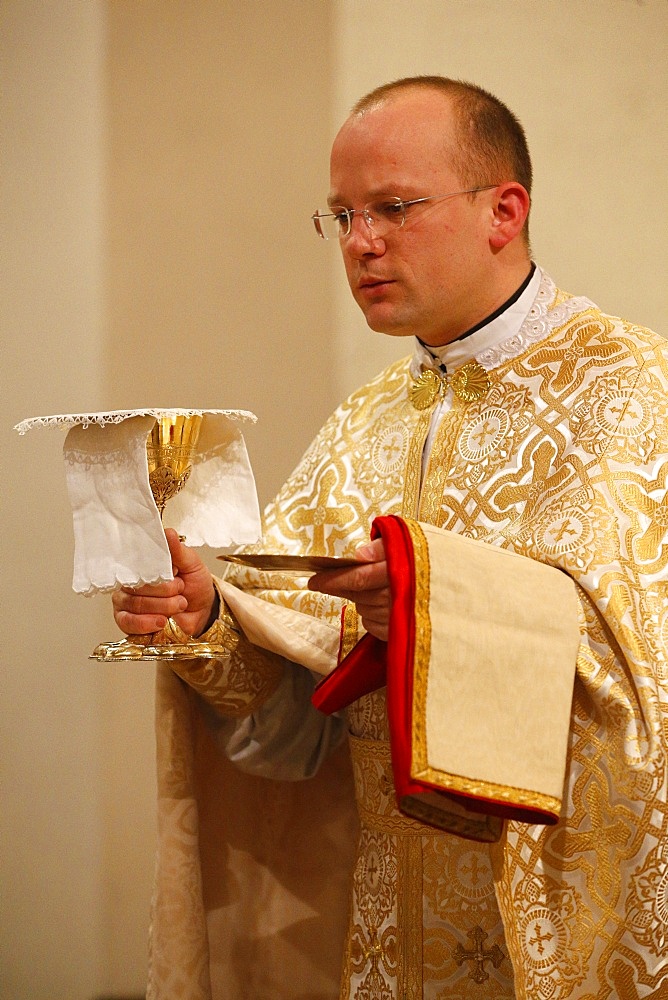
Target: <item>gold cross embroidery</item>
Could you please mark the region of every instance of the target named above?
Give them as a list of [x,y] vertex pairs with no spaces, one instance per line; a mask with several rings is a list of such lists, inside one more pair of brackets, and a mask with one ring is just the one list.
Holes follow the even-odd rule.
[[553,531],[553,536],[556,542],[560,542],[566,535],[574,536],[578,534],[577,529],[573,530],[571,527],[571,522],[570,518],[566,517],[561,525],[557,529]]
[[482,427],[470,436],[478,442],[479,446],[482,448],[485,440],[488,437],[493,437],[495,433],[496,429],[492,421],[486,420]]
[[535,945],[541,957],[545,949],[544,942],[551,941],[554,936],[554,934],[550,932],[542,933],[540,921],[536,921],[534,932],[535,936],[529,939],[529,945]]
[[668,534],[668,501],[657,502],[635,484],[628,483],[620,485],[620,490],[627,504],[649,519],[649,523],[643,535],[635,540],[634,545],[638,560],[645,564],[660,557]]
[[504,510],[512,506],[514,507],[526,500],[525,518],[530,517],[539,500],[544,496],[548,482],[552,487],[569,474],[567,469],[563,468],[548,479],[548,475],[551,463],[554,456],[554,446],[551,442],[545,441],[538,446],[532,455],[533,463],[531,482],[515,485],[507,484],[500,489],[496,497],[497,509]]
[[371,970],[378,973],[378,965],[380,958],[385,959],[384,951],[378,939],[377,931],[373,930],[370,935],[368,944],[362,946],[363,953],[366,960],[371,962]]
[[459,943],[453,954],[454,959],[459,966],[468,961],[475,963],[473,968],[467,976],[479,984],[489,979],[489,974],[484,967],[485,962],[491,961],[495,968],[499,968],[505,956],[498,943],[488,950],[484,949],[484,942],[488,935],[479,925],[467,933],[474,946],[468,951]]
[[591,829],[583,832],[571,829],[561,831],[554,836],[554,849],[563,854],[564,858],[569,860],[577,856],[592,852],[597,860],[591,866],[591,876],[596,882],[603,897],[607,899],[615,898],[619,888],[620,872],[615,859],[616,849],[624,851],[631,835],[631,831],[628,820],[623,818],[618,811],[610,807],[602,789],[596,785],[592,785],[585,794],[587,812],[591,822]]
[[397,435],[381,447],[385,458],[388,463],[392,462],[395,456],[400,454],[402,450],[402,439]]
[[314,554],[326,554],[326,537],[325,530],[327,526],[341,529],[353,522],[355,517],[355,512],[351,505],[336,502],[336,498],[332,496],[333,488],[336,482],[337,475],[334,469],[329,469],[320,480],[317,500],[315,507],[301,508],[293,513],[291,519],[293,525],[298,528],[313,528],[313,536],[311,546]]
[[470,879],[472,885],[477,885],[481,874],[486,875],[487,871],[486,866],[479,863],[478,855],[474,854],[473,853],[471,865],[462,865],[461,872],[466,875],[470,874],[471,878]]

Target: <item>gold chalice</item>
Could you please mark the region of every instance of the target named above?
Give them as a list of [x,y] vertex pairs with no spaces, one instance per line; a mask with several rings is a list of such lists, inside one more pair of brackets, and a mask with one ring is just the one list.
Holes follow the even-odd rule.
[[147,439],[147,456],[150,488],[162,519],[166,503],[184,487],[189,477],[200,431],[202,420],[202,414],[193,415],[163,415],[156,418],[156,422]]
[[[164,414],[158,417],[147,439],[147,457],[150,487],[162,521],[165,507],[168,501],[184,488],[190,475],[203,415]],[[203,643],[191,638],[170,618],[160,631],[144,635],[131,635],[118,642],[99,644],[89,658],[105,661],[118,660],[170,660],[184,658],[210,658],[228,651],[224,645],[212,642]]]

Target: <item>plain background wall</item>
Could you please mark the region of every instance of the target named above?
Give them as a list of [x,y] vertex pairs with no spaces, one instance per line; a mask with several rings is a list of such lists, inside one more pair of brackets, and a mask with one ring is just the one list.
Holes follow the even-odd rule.
[[2,889],[1,1000],[88,1000],[103,993],[140,994],[145,980],[145,946],[153,857],[152,668],[92,664],[85,657],[96,642],[115,635],[107,600],[85,601],[71,593],[71,525],[60,455],[61,432],[35,431],[21,440],[10,427],[28,415],[151,404],[249,407],[261,418],[247,436],[262,501],[270,497],[337,399],[409,346],[370,332],[348,298],[336,247],[316,242],[308,216],[326,198],[329,142],[346,110],[364,90],[402,74],[439,72],[475,80],[507,101],[526,125],[536,169],[532,231],[536,255],[562,286],[663,332],[667,331],[665,146],[667,6],[664,0],[265,0],[241,6],[223,0],[5,0],[0,7],[0,71],[2,75],[3,268],[0,313],[5,374],[0,427],[3,452],[3,690],[0,759]]
[[[89,1000],[102,980],[106,949],[108,789],[106,774],[109,769],[107,696],[114,688],[84,658],[102,627],[101,605],[80,603],[71,592],[71,516],[63,487],[63,467],[57,437],[39,433],[22,440],[11,429],[18,419],[37,413],[60,412],[98,400],[103,382],[102,355],[104,324],[102,301],[103,100],[101,74],[103,55],[102,11],[98,3],[52,5],[9,2],[0,5],[0,71],[2,75],[2,284],[0,298],[3,369],[0,432],[2,444],[2,604],[5,616],[2,647],[2,741],[0,746],[1,930],[0,996],[5,1000]],[[129,746],[136,746],[136,729],[128,734]],[[150,739],[137,752],[150,754]]]
[[302,447],[336,402],[327,378],[333,355],[327,260],[313,251],[316,238],[310,219],[327,169],[331,65],[329,4],[303,0],[287,3],[257,2],[244,6],[212,0],[193,2],[144,1],[108,4],[106,137],[108,158],[106,290],[105,397],[110,403],[145,406],[147,394],[170,405],[249,408],[258,414],[259,429],[248,434],[261,497],[266,503],[285,478],[298,457],[287,433],[289,421],[308,413]]

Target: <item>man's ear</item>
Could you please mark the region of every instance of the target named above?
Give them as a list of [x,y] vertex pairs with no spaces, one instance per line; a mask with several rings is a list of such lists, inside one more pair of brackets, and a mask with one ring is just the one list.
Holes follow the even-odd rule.
[[525,188],[518,182],[513,181],[504,183],[498,186],[493,193],[493,215],[490,228],[490,245],[496,249],[501,249],[517,237],[522,230],[529,212],[530,204],[530,197]]

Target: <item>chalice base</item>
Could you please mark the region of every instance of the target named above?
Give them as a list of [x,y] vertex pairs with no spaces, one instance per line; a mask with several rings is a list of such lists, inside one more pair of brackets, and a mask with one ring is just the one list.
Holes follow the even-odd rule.
[[170,618],[165,628],[157,632],[144,635],[131,635],[120,641],[98,644],[88,658],[100,661],[157,660],[165,661],[181,659],[214,658],[230,654],[229,648],[215,642],[201,642],[196,639],[189,639]]

